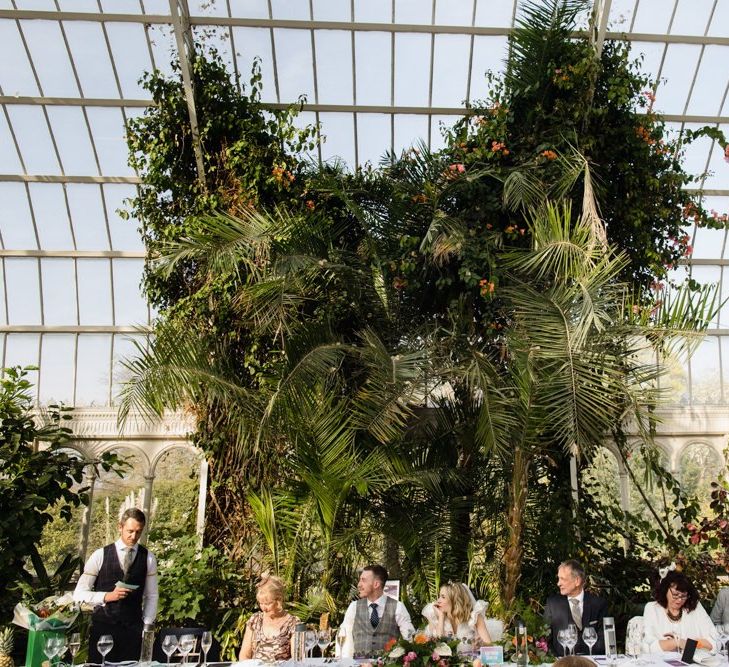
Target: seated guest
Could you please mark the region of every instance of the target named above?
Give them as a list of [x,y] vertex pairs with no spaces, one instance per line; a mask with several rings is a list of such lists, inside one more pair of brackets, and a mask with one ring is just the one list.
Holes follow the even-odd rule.
[[345,639],[341,647],[337,643],[337,656],[342,657],[370,657],[383,650],[385,645],[390,639],[403,637],[409,640],[415,631],[408,612],[403,603],[384,594],[384,587],[388,577],[386,569],[380,565],[370,565],[363,569],[357,585],[359,600],[352,602],[349,606],[340,627],[340,634]]
[[553,654],[560,656],[564,655],[564,650],[557,640],[558,631],[573,623],[579,631],[578,641],[575,647],[575,653],[588,653],[589,649],[582,639],[582,632],[585,627],[593,627],[597,633],[598,640],[593,649],[594,654],[604,654],[604,646],[603,619],[607,613],[607,601],[585,590],[586,574],[581,564],[575,560],[566,560],[558,567],[557,582],[560,594],[551,596],[547,600],[544,613],[545,623],[551,627],[550,648]]
[[554,661],[554,667],[595,667],[595,662],[588,657],[578,656],[564,656]]
[[257,593],[256,598],[261,611],[253,614],[247,622],[239,657],[240,661],[253,658],[271,662],[291,659],[291,640],[296,625],[300,622],[298,618],[286,612],[283,607],[284,599],[284,585],[281,579],[274,576],[265,575],[257,585]]
[[472,642],[476,639],[478,644],[490,644],[492,640],[486,627],[484,613],[487,606],[486,602],[482,600],[477,601],[467,586],[461,583],[448,583],[440,588],[439,598],[433,603],[426,604],[421,613],[428,621],[427,634],[432,637],[454,636],[464,641]]
[[679,571],[669,571],[657,586],[654,596],[655,602],[646,603],[643,616],[644,622],[645,643],[649,653],[659,653],[667,651],[683,651],[687,639],[695,639],[698,643],[698,648],[714,650],[716,646],[716,631],[710,618],[699,602],[697,591],[689,579]]
[[729,624],[729,587],[724,587],[720,589],[715,603],[710,614],[710,618],[714,624]]

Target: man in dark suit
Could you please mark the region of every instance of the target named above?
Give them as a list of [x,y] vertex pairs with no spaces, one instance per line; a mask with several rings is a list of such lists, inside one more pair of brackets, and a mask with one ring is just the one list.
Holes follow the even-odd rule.
[[604,654],[603,618],[607,615],[607,601],[584,590],[586,579],[585,570],[577,560],[567,560],[558,567],[557,584],[561,594],[551,596],[547,599],[544,615],[545,621],[551,628],[551,649],[554,654],[560,656],[564,655],[564,650],[557,640],[557,632],[571,624],[576,625],[578,630],[578,641],[575,647],[575,654],[588,654],[589,649],[582,639],[582,630],[587,627],[593,627],[597,633],[597,642],[593,648],[592,654]]

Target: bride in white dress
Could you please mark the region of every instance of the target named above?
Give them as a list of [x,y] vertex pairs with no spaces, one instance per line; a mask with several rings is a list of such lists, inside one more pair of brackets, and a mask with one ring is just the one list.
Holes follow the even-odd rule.
[[482,600],[477,601],[467,586],[460,583],[448,583],[441,587],[438,599],[433,603],[426,604],[421,613],[428,621],[427,634],[432,637],[443,637],[454,636],[466,643],[489,644],[493,641],[486,626],[485,620],[486,602]]

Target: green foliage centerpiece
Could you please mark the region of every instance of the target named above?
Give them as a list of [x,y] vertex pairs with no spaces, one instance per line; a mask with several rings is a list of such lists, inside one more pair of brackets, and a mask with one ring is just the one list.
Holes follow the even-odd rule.
[[457,648],[459,641],[455,639],[447,641],[442,638],[432,638],[420,632],[415,634],[411,640],[402,639],[398,640],[392,639],[386,644],[382,661],[383,665],[401,665],[405,667],[453,667],[457,665],[471,664],[472,659],[468,656],[458,655]]

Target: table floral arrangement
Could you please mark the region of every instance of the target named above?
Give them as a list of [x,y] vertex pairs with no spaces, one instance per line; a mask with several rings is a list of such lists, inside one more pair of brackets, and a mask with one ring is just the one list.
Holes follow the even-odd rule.
[[35,604],[29,605],[18,603],[14,609],[13,623],[19,626],[32,631],[59,631],[68,629],[76,619],[79,613],[79,605],[74,602],[71,594],[67,593],[61,596],[50,596]]
[[415,634],[411,640],[401,639],[391,639],[385,646],[382,657],[377,661],[378,665],[400,665],[404,667],[454,667],[462,665],[471,667],[473,661],[472,657],[459,655],[457,651],[459,639],[446,640],[441,638],[433,639],[421,632]]
[[[550,653],[548,637],[549,633],[549,626],[542,624],[532,624],[527,622],[527,651],[530,665],[552,664],[556,658]],[[505,662],[516,662],[517,648],[517,639],[515,635],[515,628],[504,632],[502,641],[504,652],[504,658]]]

